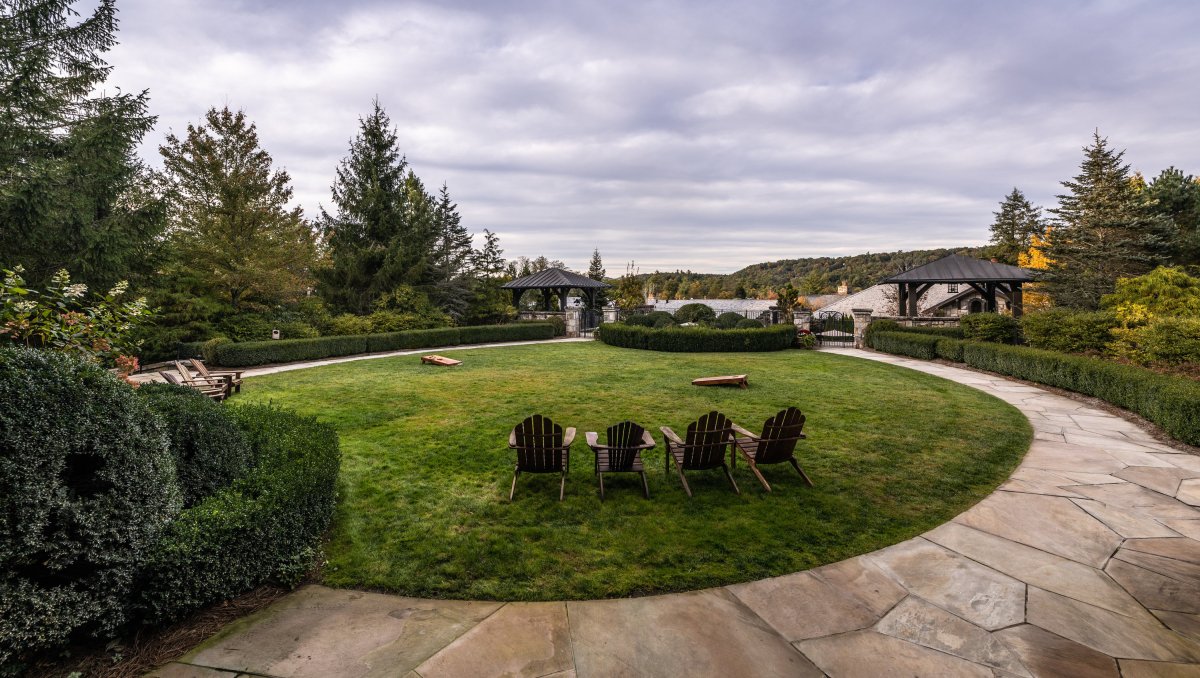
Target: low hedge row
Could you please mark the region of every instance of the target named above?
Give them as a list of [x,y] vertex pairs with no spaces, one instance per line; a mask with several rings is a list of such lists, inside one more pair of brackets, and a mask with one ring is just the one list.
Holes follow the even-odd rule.
[[296,584],[312,565],[321,536],[327,528],[333,515],[340,458],[337,436],[332,428],[315,420],[267,405],[230,405],[224,409],[249,442],[256,464],[236,481],[192,508],[186,509],[165,529],[145,568],[145,576],[140,585],[139,617],[150,624],[175,620],[197,608],[237,595],[271,580]]
[[1150,370],[1099,358],[1004,344],[931,337],[913,333],[885,331],[873,334],[871,346],[877,350],[926,359],[937,357],[962,362],[975,368],[1072,391],[1100,399],[1143,416],[1180,441],[1200,446],[1200,383],[1183,377],[1159,374]]
[[460,327],[415,330],[378,334],[320,337],[316,338],[228,343],[220,343],[211,347],[209,358],[214,364],[225,367],[243,367],[274,363],[281,363],[377,352],[477,343],[551,339],[554,335],[554,326],[549,323],[519,323],[506,325]]
[[675,327],[653,328],[617,323],[602,324],[597,334],[601,341],[612,346],[671,352],[749,352],[782,350],[792,346],[796,338],[795,326],[790,325],[780,325],[764,328],[734,329],[714,329],[699,327]]

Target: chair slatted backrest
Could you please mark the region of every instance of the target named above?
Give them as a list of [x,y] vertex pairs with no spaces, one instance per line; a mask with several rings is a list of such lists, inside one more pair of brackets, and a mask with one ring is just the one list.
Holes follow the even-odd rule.
[[196,381],[194,377],[181,361],[174,361],[174,365],[180,377],[186,385],[195,385]]
[[185,385],[181,379],[175,374],[168,372],[164,371],[159,374],[165,379],[167,383],[174,385],[183,386]]
[[638,447],[644,443],[643,439],[644,429],[636,423],[626,420],[607,428],[607,443],[609,447],[609,468],[615,470],[627,470],[631,468],[638,455]]
[[782,462],[792,458],[798,440],[802,439],[802,432],[806,418],[797,407],[788,407],[765,421],[762,433],[755,456],[755,462],[768,464]]
[[520,470],[530,472],[546,472],[563,470],[563,428],[548,418],[534,414],[518,424],[515,430],[517,464]]
[[712,411],[688,426],[684,449],[684,469],[706,469],[720,466],[723,462],[725,453],[731,443],[732,437],[732,422],[720,412]]

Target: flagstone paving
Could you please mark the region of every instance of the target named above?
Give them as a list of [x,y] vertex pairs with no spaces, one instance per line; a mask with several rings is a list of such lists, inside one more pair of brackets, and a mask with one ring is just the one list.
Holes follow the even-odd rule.
[[584,676],[1068,676],[1099,677],[1200,676],[1200,458],[1165,445],[1126,420],[1034,387],[949,366],[848,349],[835,352],[919,370],[983,390],[1018,407],[1037,431],[1029,453],[1011,478],[981,503],[924,535],[882,550],[805,572],[708,590],[643,598],[555,603],[507,603],[427,600],[308,585],[257,614],[230,625],[184,657],[149,674],[158,678],[282,677]]

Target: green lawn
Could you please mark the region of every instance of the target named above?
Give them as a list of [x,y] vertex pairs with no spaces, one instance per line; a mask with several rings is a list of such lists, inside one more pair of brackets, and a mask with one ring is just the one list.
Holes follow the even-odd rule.
[[[323,575],[327,584],[384,590],[413,596],[513,600],[587,599],[679,591],[750,580],[811,568],[899,542],[944,522],[987,495],[1015,467],[1032,439],[1029,424],[1015,408],[978,391],[927,375],[882,364],[811,351],[746,354],[666,354],[609,347],[595,342],[455,351],[464,364],[454,368],[423,367],[416,356],[362,361],[247,379],[240,401],[271,401],[318,417],[338,428],[343,449],[342,493]],[[808,417],[800,462],[816,485],[810,489],[788,465],[765,468],[774,492],[767,495],[742,463],[734,473],[743,495],[734,495],[721,471],[690,473],[694,499],[687,498],[674,475],[664,475],[660,425],[681,433],[700,414],[717,408],[751,431],[788,404],[800,407]],[[506,436],[519,420],[537,411],[578,430],[565,502],[558,502],[558,476],[522,475],[512,504],[507,498],[513,468]],[[584,431],[597,430],[628,417],[651,429],[660,447],[646,454],[652,499],[643,499],[636,474],[606,475],[607,501],[600,503]],[[748,372],[749,390],[691,387],[691,377]]]

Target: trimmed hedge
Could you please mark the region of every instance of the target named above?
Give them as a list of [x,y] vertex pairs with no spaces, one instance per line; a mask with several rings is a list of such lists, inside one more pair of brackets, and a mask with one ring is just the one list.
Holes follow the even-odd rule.
[[274,363],[282,363],[385,351],[480,343],[553,339],[554,327],[549,323],[518,323],[506,325],[441,328],[428,330],[416,330],[379,334],[323,337],[318,338],[234,343],[222,343],[206,346],[206,356],[213,364],[226,367],[242,367]]
[[936,345],[936,353],[939,358],[956,362],[963,362],[965,341],[951,338],[940,338]]
[[961,327],[949,326],[902,326],[899,331],[910,333],[942,337],[960,340],[964,338],[964,332]]
[[1020,330],[1020,325],[1017,319],[997,313],[987,312],[985,313],[974,313],[963,316],[960,320],[960,326],[962,330],[962,339],[1012,344],[1017,340]]
[[229,417],[224,407],[193,388],[161,383],[147,383],[137,389],[137,395],[163,420],[176,467],[176,475],[185,507],[190,507],[230,484],[246,470],[252,461],[252,451],[244,435]]
[[127,620],[127,600],[134,589],[138,569],[181,506],[173,460],[161,422],[130,387],[96,364],[64,353],[5,348],[0,351],[0,517],[0,673],[20,663],[22,653],[49,649],[86,633],[106,637]]
[[658,329],[636,326],[620,323],[610,323],[601,325],[598,336],[601,341],[612,346],[672,352],[749,352],[782,350],[792,346],[796,335],[795,327],[791,325],[778,325],[767,328],[723,330],[699,327],[670,327]]
[[703,303],[694,302],[683,305],[674,312],[674,319],[679,323],[684,323],[688,322],[697,323],[714,321],[717,316],[715,310]]
[[337,436],[331,426],[271,406],[251,405],[228,405],[225,411],[248,438],[257,464],[228,487],[182,513],[166,529],[147,562],[138,606],[146,623],[161,623],[175,619],[208,604],[223,600],[272,580],[295,585],[312,566],[321,537],[333,516],[340,459]]
[[922,359],[931,360],[937,357],[937,344],[944,339],[934,336],[905,332],[889,331],[875,333],[872,338],[872,347],[880,351]]
[[1035,348],[1071,353],[1081,353],[1089,351],[1104,351],[1113,338],[1111,331],[1120,325],[1114,313],[1106,311],[1085,312],[1062,309],[1050,309],[1025,315],[1020,320],[1021,329],[1026,343]]
[[715,324],[722,329],[732,329],[736,327],[740,321],[746,319],[741,313],[731,312],[724,312],[717,316],[715,320]]

